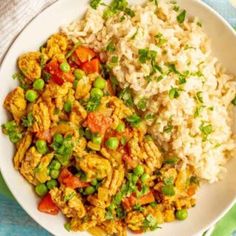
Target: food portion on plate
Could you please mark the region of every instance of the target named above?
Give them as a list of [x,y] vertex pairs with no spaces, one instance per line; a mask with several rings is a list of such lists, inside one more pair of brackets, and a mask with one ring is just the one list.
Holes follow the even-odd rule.
[[33,187],[40,200],[38,206],[39,211],[54,215],[62,212],[66,219],[65,228],[70,231],[88,231],[94,235],[127,235],[127,228],[136,233],[158,229],[160,224],[176,220],[185,220],[188,216],[188,209],[196,205],[194,196],[201,182],[206,181],[211,183],[219,180],[225,170],[224,164],[230,158],[235,147],[235,143],[231,128],[231,115],[233,107],[236,103],[236,83],[233,76],[227,74],[212,55],[209,40],[203,30],[200,22],[194,18],[187,18],[187,12],[172,1],[148,1],[142,5],[129,6],[127,0],[114,0],[108,5],[98,0],[91,0],[89,9],[84,17],[62,28],[60,32],[52,35],[38,51],[27,52],[19,56],[17,63],[19,70],[13,77],[19,81],[19,85],[6,96],[4,106],[13,117],[2,126],[3,131],[16,146],[16,152],[13,159],[14,166]]

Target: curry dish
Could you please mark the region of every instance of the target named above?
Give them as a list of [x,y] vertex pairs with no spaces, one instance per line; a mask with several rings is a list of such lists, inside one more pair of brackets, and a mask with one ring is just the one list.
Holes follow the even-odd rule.
[[183,165],[182,161],[176,157],[166,157],[147,132],[146,123],[138,114],[134,107],[126,105],[121,97],[125,93],[117,87],[105,69],[103,63],[95,52],[79,43],[75,44],[63,34],[59,33],[51,36],[39,51],[26,53],[20,56],[18,60],[19,72],[14,76],[19,79],[20,85],[8,94],[5,100],[4,106],[12,115],[13,119],[3,125],[3,131],[16,146],[16,152],[14,158],[14,166],[35,189],[36,194],[41,198],[38,205],[39,211],[54,215],[60,211],[66,216],[65,228],[72,231],[82,231],[87,230],[94,235],[126,235],[127,228],[136,233],[140,233],[158,228],[161,223],[187,219],[187,209],[195,205],[193,197],[198,186],[198,181],[191,167]]

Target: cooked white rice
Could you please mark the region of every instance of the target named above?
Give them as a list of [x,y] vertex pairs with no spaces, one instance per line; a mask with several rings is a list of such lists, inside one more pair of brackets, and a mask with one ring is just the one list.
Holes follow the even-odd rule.
[[[118,56],[119,63],[113,66],[112,72],[116,77],[122,88],[129,86],[134,92],[135,103],[144,98],[148,101],[147,109],[142,112],[146,114],[156,114],[156,119],[149,121],[150,131],[168,155],[175,155],[179,157],[186,163],[194,166],[199,177],[210,182],[217,181],[225,170],[223,166],[235,147],[231,129],[230,109],[232,109],[231,101],[235,97],[236,85],[233,77],[225,73],[218,64],[217,59],[212,56],[209,41],[199,22],[195,19],[186,19],[183,24],[179,24],[176,18],[181,11],[176,5],[165,0],[160,0],[158,7],[149,2],[144,5],[132,6],[136,16],[132,17],[124,16],[122,12],[104,21],[101,7],[97,10],[89,9],[83,19],[74,22],[62,30],[74,41],[80,40],[85,44],[99,52],[103,60],[110,61],[113,55]],[[157,52],[156,62],[163,69],[162,73],[158,71],[154,74],[154,79],[163,77],[161,81],[154,80],[147,82],[147,76],[152,72],[152,66],[150,62],[141,64],[139,60],[139,49],[149,49]],[[116,48],[115,52],[106,52],[105,48],[110,42],[114,43]],[[178,73],[170,73],[168,64],[174,64]],[[172,100],[170,94],[173,89],[180,95]],[[179,82],[180,74],[184,74],[186,82],[180,85]]]

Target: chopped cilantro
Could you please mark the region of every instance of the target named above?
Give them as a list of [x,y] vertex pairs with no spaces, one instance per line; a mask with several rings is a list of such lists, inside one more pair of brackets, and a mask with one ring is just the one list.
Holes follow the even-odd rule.
[[129,106],[133,106],[134,103],[133,100],[131,92],[131,89],[127,87],[128,88],[123,89],[119,94],[119,98],[123,100],[125,104],[125,105]]
[[71,229],[71,224],[68,222],[64,224],[64,228],[69,232]]
[[175,64],[171,63],[169,64],[167,64],[167,66],[169,69],[169,73],[174,73],[179,74],[179,73],[176,68]]
[[152,216],[154,215],[150,214],[144,219],[143,223],[143,227],[145,231],[149,229],[152,230],[156,230],[154,229],[158,228],[158,226],[157,219]]
[[126,118],[126,121],[132,125],[130,126],[136,126],[142,121],[140,117],[136,114],[132,115]]
[[113,52],[116,50],[114,43],[112,41],[110,42],[109,43],[106,48],[106,51]]
[[144,119],[148,121],[149,120],[153,120],[155,117],[155,115],[150,113],[148,114],[146,114],[144,118]]
[[167,39],[165,38],[164,37],[162,33],[158,33],[155,37],[157,41],[157,44],[159,47],[162,46],[167,43]]
[[138,53],[139,55],[139,60],[141,63],[145,63],[149,60],[154,61],[157,55],[157,52],[153,50],[145,49],[139,49]]
[[163,132],[167,133],[171,133],[173,129],[173,126],[170,124],[168,124],[164,127]]
[[122,12],[126,13],[124,14],[131,16],[129,17],[133,17],[135,14],[133,10],[132,10],[128,7],[128,3],[127,0],[113,0],[108,7],[104,12],[103,18],[104,17],[106,19],[121,11]]
[[64,202],[71,200],[76,194],[75,192],[72,192],[64,196]]
[[28,89],[29,86],[27,84],[25,80],[25,79],[24,75],[19,72],[18,72],[14,74],[13,73],[12,77],[14,80],[18,80],[21,88],[25,90]]
[[179,97],[180,93],[179,95],[179,91],[178,88],[174,88],[172,87],[169,92],[169,95],[170,99],[174,99]]
[[118,56],[112,56],[111,61],[111,63],[116,64],[117,64],[119,59],[118,60]]
[[51,74],[47,72],[44,70],[42,72],[42,77],[45,81],[46,82],[51,78]]
[[174,165],[178,163],[179,159],[178,157],[174,156],[173,157],[169,157],[163,161],[165,162],[163,163],[167,164]]
[[135,39],[136,35],[137,36],[139,29],[138,27],[136,31],[130,39],[132,40]]
[[95,111],[98,107],[100,105],[101,97],[99,96],[91,96],[87,103],[86,108],[87,111],[92,112],[90,111]]
[[17,143],[22,137],[22,133],[21,133],[19,128],[14,120],[10,121],[9,121],[2,125],[2,129],[4,134],[8,135],[11,142],[13,143]]
[[100,5],[102,0],[90,0],[90,5],[93,9],[97,9],[99,5]]
[[164,182],[165,185],[173,185],[174,183],[174,178],[172,176],[168,178],[164,178],[163,182]]
[[133,207],[133,209],[137,211],[141,212],[145,209],[139,204],[135,204]]
[[202,112],[203,106],[197,106],[194,113],[194,118],[199,117],[201,112]]
[[147,99],[145,98],[141,98],[143,99],[140,99],[137,105],[137,108],[141,110],[145,110],[147,106]]
[[186,10],[184,10],[177,16],[177,20],[180,24],[184,22],[186,15]]
[[28,116],[23,117],[22,120],[22,125],[25,127],[31,127],[33,125],[34,119],[32,112],[30,112],[26,115]]
[[105,214],[105,218],[108,220],[112,220],[114,218],[112,212],[112,211],[109,207]]
[[201,131],[204,135],[208,135],[212,133],[213,132],[213,128],[211,124],[204,125],[204,123],[202,123],[199,129],[201,130]]
[[236,105],[236,95],[233,100],[231,102],[235,107]]
[[125,210],[121,207],[117,207],[116,210],[116,214],[119,219],[124,219],[126,215],[126,214]]
[[72,137],[73,136],[69,135],[68,136],[64,138],[62,143],[59,143],[53,142],[52,145],[51,145],[55,152],[55,156],[62,165],[67,165],[72,155],[72,153],[74,145],[72,141]]
[[199,103],[203,103],[203,100],[202,93],[200,90],[198,93],[197,91],[196,98]]

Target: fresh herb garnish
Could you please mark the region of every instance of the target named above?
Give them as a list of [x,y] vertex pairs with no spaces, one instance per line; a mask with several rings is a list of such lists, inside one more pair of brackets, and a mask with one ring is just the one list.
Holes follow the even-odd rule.
[[184,10],[177,16],[177,20],[181,25],[185,20],[186,14],[186,10]]
[[133,10],[132,10],[128,7],[128,3],[127,0],[113,0],[108,7],[104,12],[103,17],[106,19],[110,17],[119,12],[123,12],[127,15],[131,17],[133,17],[135,14]]
[[141,98],[143,99],[140,99],[137,105],[137,108],[141,110],[145,110],[147,106],[147,99],[145,98]]
[[154,216],[150,214],[144,219],[143,223],[143,227],[145,231],[149,229],[152,230],[156,230],[154,229],[158,228],[158,226],[157,219],[153,217]]
[[87,103],[86,108],[87,111],[91,112],[96,110],[100,104],[101,98],[102,97],[98,96],[93,95],[95,96],[91,96]]
[[203,101],[202,92],[200,91],[199,92],[198,91],[196,95],[196,99],[199,103],[203,103]]
[[111,42],[109,42],[106,48],[106,51],[110,52],[114,52],[116,49],[114,44],[111,40]]
[[90,5],[93,9],[97,9],[99,5],[100,5],[102,0],[90,0]]
[[157,42],[157,44],[159,47],[162,46],[167,43],[167,39],[165,38],[164,37],[162,33],[158,33],[155,37]]
[[133,106],[134,104],[131,92],[131,89],[127,87],[128,88],[123,89],[119,94],[119,98],[123,100],[125,104],[125,105],[129,106]]
[[12,77],[14,80],[18,80],[21,88],[25,90],[28,89],[29,86],[28,85],[26,82],[24,75],[23,75],[19,72],[18,72],[14,74],[13,73]]
[[63,140],[62,143],[58,143],[54,141],[51,146],[54,150],[55,152],[55,156],[62,165],[67,165],[69,162],[70,158],[71,158],[74,145],[72,141],[72,137],[71,135],[67,135]]
[[28,116],[23,117],[22,120],[22,125],[25,127],[31,127],[32,126],[34,122],[34,118],[32,112],[30,112],[26,115]]
[[233,100],[231,102],[235,107],[236,105],[236,95]]
[[77,48],[81,45],[81,42],[79,41],[77,42],[76,42],[71,50],[66,53],[65,57],[68,58],[72,55]]
[[176,88],[172,87],[169,92],[169,95],[170,99],[174,99],[179,97],[180,96],[178,88]]
[[126,118],[126,121],[132,125],[130,126],[136,126],[142,121],[141,116],[140,118],[137,114],[133,114],[135,115],[132,115]]
[[156,59],[157,53],[156,51],[147,49],[139,49],[138,53],[139,55],[139,60],[141,63],[145,63],[150,60],[153,61]]
[[14,120],[10,121],[9,121],[2,125],[2,129],[4,134],[8,135],[11,142],[13,143],[17,143],[22,137],[22,133],[21,133],[19,128]]

